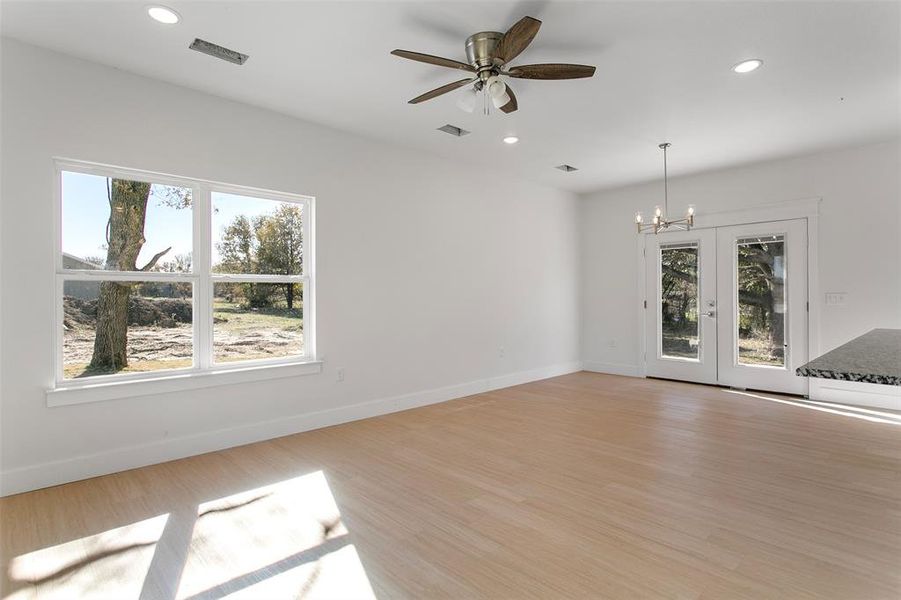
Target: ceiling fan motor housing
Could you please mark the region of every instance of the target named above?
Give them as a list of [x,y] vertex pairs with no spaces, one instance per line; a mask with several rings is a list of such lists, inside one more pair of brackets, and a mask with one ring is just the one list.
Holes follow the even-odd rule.
[[472,65],[481,71],[493,69],[502,65],[501,59],[496,56],[496,49],[504,35],[503,33],[490,31],[486,31],[477,33],[466,39],[465,50],[467,59]]

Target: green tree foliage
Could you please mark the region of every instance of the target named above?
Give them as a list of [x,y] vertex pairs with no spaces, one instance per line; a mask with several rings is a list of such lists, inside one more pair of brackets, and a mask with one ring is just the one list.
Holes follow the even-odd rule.
[[[135,290],[138,295],[148,297],[190,298],[192,294],[192,287],[189,282],[145,281],[135,285]],[[170,260],[158,262],[151,270],[151,272],[172,273],[190,273],[192,269],[192,253],[174,255]]]
[[[221,241],[216,245],[222,260],[213,268],[218,272],[229,273],[284,275],[301,275],[303,258],[302,211],[300,206],[282,203],[270,214],[256,217],[251,220],[242,215],[238,216],[229,224],[222,229]],[[274,286],[264,286],[251,283],[220,285],[224,293],[234,296],[241,296],[246,304],[255,308],[269,307],[279,300],[273,296],[273,290],[280,290],[287,309],[293,309],[296,297],[301,293],[299,285],[287,283]]]
[[751,337],[754,331],[769,333],[771,352],[782,354],[784,345],[784,262],[784,241],[779,240],[742,244],[738,245],[739,325],[740,334],[744,337]]
[[663,311],[662,316],[664,323],[670,324],[676,328],[696,329],[697,311],[697,281],[698,259],[697,249],[692,248],[664,249],[661,264],[661,279]]
[[217,246],[222,260],[215,266],[214,270],[224,273],[258,273],[256,257],[256,240],[251,222],[243,214],[234,219],[232,223],[225,227],[220,241]]

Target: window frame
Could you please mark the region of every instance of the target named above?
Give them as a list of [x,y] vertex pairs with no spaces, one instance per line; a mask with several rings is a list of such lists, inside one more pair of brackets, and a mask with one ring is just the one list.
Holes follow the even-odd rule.
[[[206,376],[221,373],[236,373],[244,371],[256,374],[250,379],[260,379],[260,368],[317,364],[315,325],[315,241],[314,236],[315,200],[313,196],[269,190],[70,159],[54,158],[54,237],[53,270],[55,297],[55,316],[53,326],[53,362],[54,384],[49,392],[74,390],[130,382],[145,382],[201,376],[206,385],[219,385]],[[190,273],[133,272],[63,268],[63,201],[62,172],[71,172],[190,188],[192,193],[192,269]],[[64,285],[66,281],[149,281],[188,282],[192,284],[193,343],[192,366],[156,371],[100,375],[79,379],[65,379],[64,374],[64,300]],[[303,254],[301,275],[218,274],[212,272],[212,196],[214,192],[239,195],[259,199],[298,204],[302,207]],[[301,283],[302,290],[303,353],[295,356],[222,362],[215,362],[213,352],[213,289],[216,282],[241,282],[250,280],[271,283]],[[53,404],[67,404],[80,402],[59,401]],[[291,370],[279,369],[280,373],[287,373]]]

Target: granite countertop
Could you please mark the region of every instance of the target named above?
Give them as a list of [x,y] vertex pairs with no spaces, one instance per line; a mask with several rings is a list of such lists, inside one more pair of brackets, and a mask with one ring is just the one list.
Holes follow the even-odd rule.
[[796,375],[821,378],[901,386],[901,329],[874,329],[809,362],[796,370]]

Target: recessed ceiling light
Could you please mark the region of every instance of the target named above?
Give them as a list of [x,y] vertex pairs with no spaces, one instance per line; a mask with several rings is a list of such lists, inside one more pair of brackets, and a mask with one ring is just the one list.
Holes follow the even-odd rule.
[[175,24],[179,22],[180,18],[178,14],[172,9],[162,6],[151,6],[147,8],[147,10],[149,16],[156,21],[165,24]]
[[519,138],[515,136],[508,136],[503,138],[503,142],[507,144],[514,144],[518,142]]
[[740,62],[733,66],[732,70],[737,73],[743,74],[751,72],[759,68],[763,63],[763,61],[759,59],[751,59]]

